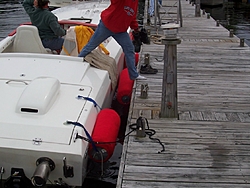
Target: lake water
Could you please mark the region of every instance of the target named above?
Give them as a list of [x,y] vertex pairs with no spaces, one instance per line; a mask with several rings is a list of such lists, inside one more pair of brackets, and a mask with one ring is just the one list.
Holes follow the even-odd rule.
[[21,1],[15,0],[0,0],[0,40],[4,38],[5,37],[21,23],[29,21],[29,18],[26,13],[25,13],[21,4]]
[[[250,46],[250,4],[246,4],[230,2],[218,7],[203,7],[214,19],[219,20],[221,24],[225,27],[229,29],[233,28],[235,34],[240,38],[244,38],[246,43]],[[88,188],[101,188],[99,187],[111,188],[116,187],[116,182],[118,174],[120,161],[120,157],[122,149],[122,144],[118,143],[115,149],[114,154],[108,162],[104,167],[104,172],[102,177],[100,177],[101,171],[101,165],[90,164],[91,172],[89,173],[89,177],[84,183],[83,187]],[[18,0],[0,0],[0,41],[4,38],[12,31],[21,23],[25,22],[30,21],[28,16],[24,11],[21,4],[22,1]],[[126,116],[124,116],[122,121],[126,123]],[[120,135],[122,136],[124,130],[120,130]],[[125,125],[121,125],[123,129]]]
[[243,3],[237,2],[237,0],[234,1],[236,2],[232,1],[226,3],[225,2],[223,6],[211,7],[202,7],[206,12],[211,14],[214,19],[219,21],[223,26],[229,30],[229,29],[233,29],[236,36],[240,38],[244,38],[247,45],[250,46],[250,3]]

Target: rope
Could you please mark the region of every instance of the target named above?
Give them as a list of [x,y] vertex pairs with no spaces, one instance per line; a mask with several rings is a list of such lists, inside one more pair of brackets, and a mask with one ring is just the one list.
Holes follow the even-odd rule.
[[147,125],[147,129],[145,129],[145,133],[148,135],[151,140],[157,140],[155,141],[159,142],[160,146],[161,145],[163,149],[157,153],[160,153],[164,151],[165,151],[165,147],[161,141],[159,140],[161,139],[156,138],[152,138],[153,135],[156,134],[156,131],[152,129],[149,128],[148,120],[145,118]]
[[[147,128],[145,128],[145,134],[149,136],[150,139],[156,141],[162,146],[162,150],[160,151],[157,152],[159,153],[163,152],[165,151],[165,147],[163,143],[157,138],[152,138],[156,133],[156,131],[152,129],[149,128],[148,120],[145,118],[143,118],[146,122]],[[88,138],[86,138],[77,134],[76,139],[81,139],[91,143],[92,144],[95,151],[99,152],[99,150],[97,149],[95,144],[104,144],[117,143],[121,141],[122,139],[118,139],[117,141],[113,142],[97,142],[93,141],[90,135],[88,134],[86,134]],[[129,135],[133,132],[137,130],[138,128],[138,127],[137,123],[135,123],[128,126],[130,127],[128,128],[133,129],[123,137],[123,139]],[[81,127],[85,129],[80,123],[76,122],[69,122],[69,123],[76,124],[76,125]],[[143,117],[139,117],[138,119],[143,119],[141,118]],[[68,120],[67,122],[68,124]]]
[[93,140],[91,136],[86,129],[82,124],[78,122],[66,121],[67,124],[72,124],[76,126],[78,126],[84,129],[86,135],[88,139],[84,139],[87,141],[91,143],[95,151],[98,152],[98,150],[96,146],[94,141]]
[[[145,119],[147,127],[146,129],[145,127],[145,131],[146,135],[148,135],[151,140],[155,140],[156,141],[162,146],[162,150],[160,151],[157,152],[159,153],[163,152],[165,151],[165,147],[161,141],[159,140],[161,139],[156,138],[152,138],[152,136],[156,134],[156,131],[152,129],[149,128],[148,120],[145,118],[140,117],[137,119]],[[133,130],[131,131],[127,134],[124,136],[127,136],[133,132],[133,131],[137,130],[138,127],[136,126],[138,126],[137,123],[135,123],[128,126]]]
[[93,103],[94,105],[94,107],[99,107],[100,110],[102,110],[102,109],[97,103],[94,99],[88,97],[84,97],[84,96],[79,95],[78,94],[77,99],[84,99]]
[[166,38],[162,35],[156,34],[151,34],[150,39],[154,44],[160,44],[158,45],[163,44],[161,42],[163,38]]

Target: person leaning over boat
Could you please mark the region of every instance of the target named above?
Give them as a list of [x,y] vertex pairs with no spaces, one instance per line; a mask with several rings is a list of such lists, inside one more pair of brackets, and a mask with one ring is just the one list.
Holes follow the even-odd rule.
[[126,65],[128,69],[129,75],[131,80],[142,79],[147,79],[143,76],[139,75],[136,69],[135,64],[135,57],[134,46],[131,40],[127,31],[129,27],[135,31],[135,32],[139,32],[139,28],[137,20],[136,20],[138,4],[138,0],[111,0],[110,6],[106,9],[102,11],[101,15],[101,19],[95,32],[86,46],[84,46],[78,56],[80,57],[84,57],[87,55],[106,39],[111,36],[115,39],[122,48],[125,55]]
[[44,47],[53,50],[59,51],[63,48],[62,47],[64,40],[62,36],[66,35],[66,30],[63,29],[58,22],[58,18],[52,13],[49,11],[48,6],[49,0],[24,0],[23,4],[22,4],[26,12],[29,16],[32,24],[38,28],[40,38]]

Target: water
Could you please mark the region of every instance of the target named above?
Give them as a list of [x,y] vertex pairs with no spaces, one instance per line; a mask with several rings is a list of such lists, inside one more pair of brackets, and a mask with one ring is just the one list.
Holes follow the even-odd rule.
[[30,21],[29,18],[26,13],[25,13],[21,4],[21,1],[15,0],[0,0],[0,40],[2,40],[4,38],[20,24],[25,22]]
[[250,46],[250,3],[243,3],[230,1],[226,3],[225,2],[222,6],[212,7],[202,7],[200,8],[205,9],[206,12],[211,14],[211,15],[215,20],[219,20],[219,21],[223,26],[229,30],[229,29],[233,29],[234,33],[237,37],[245,39],[245,43],[249,46]]

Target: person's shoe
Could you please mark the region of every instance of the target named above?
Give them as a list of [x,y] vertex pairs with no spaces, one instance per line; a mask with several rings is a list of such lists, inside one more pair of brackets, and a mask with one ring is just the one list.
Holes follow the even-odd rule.
[[135,80],[147,80],[147,78],[143,76],[139,75]]
[[145,28],[142,28],[140,32],[140,36],[141,42],[143,42],[145,44],[150,44],[150,42],[147,32]]
[[151,65],[141,65],[140,72],[142,74],[155,74],[159,71],[158,70],[151,67]]

